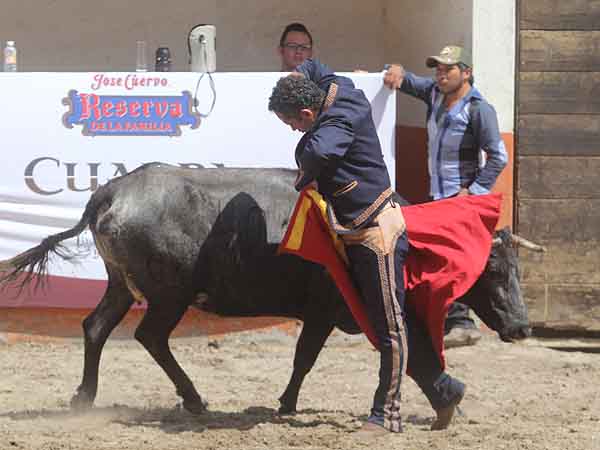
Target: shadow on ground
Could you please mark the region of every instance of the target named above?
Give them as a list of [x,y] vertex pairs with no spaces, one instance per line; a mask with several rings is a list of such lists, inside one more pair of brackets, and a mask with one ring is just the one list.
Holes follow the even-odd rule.
[[[261,424],[284,424],[294,428],[311,428],[327,425],[337,429],[349,431],[353,428],[334,420],[328,419],[328,415],[336,414],[336,411],[318,410],[301,410],[298,415],[281,415],[275,409],[263,407],[250,407],[240,412],[208,411],[199,415],[193,415],[179,407],[173,408],[158,408],[146,409],[116,405],[112,407],[93,408],[84,412],[69,410],[29,410],[0,414],[0,417],[7,417],[16,421],[25,421],[41,418],[56,421],[66,422],[71,421],[116,423],[128,427],[145,427],[161,429],[164,433],[177,433],[189,431],[198,432],[215,429],[226,429],[249,430]],[[365,417],[348,416],[359,421]]]

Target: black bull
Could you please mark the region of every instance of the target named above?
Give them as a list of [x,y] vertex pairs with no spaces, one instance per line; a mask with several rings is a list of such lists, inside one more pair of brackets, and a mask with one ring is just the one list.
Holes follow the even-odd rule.
[[[333,281],[322,267],[291,255],[276,256],[276,244],[281,238],[297,194],[292,188],[295,172],[283,169],[184,169],[153,162],[98,188],[91,197],[78,224],[71,229],[48,237],[37,246],[0,264],[0,282],[17,281],[23,286],[32,281],[43,279],[50,251],[67,258],[60,241],[77,236],[89,226],[99,253],[103,259],[109,277],[106,292],[94,311],[83,322],[85,345],[83,379],[72,400],[73,407],[91,406],[97,394],[99,361],[106,339],[136,300],[146,299],[147,309],[134,337],[144,346],[173,382],[185,408],[194,413],[201,412],[207,407],[189,378],[170,352],[168,338],[190,305],[225,315],[257,316],[272,315],[296,318],[304,322],[297,344],[291,380],[280,399],[282,413],[295,411],[301,385],[334,327],[349,333],[360,332]],[[520,292],[517,260],[510,241],[510,231],[500,232],[484,273],[462,301],[470,305],[479,317],[505,341],[525,338],[529,333],[527,311]]]

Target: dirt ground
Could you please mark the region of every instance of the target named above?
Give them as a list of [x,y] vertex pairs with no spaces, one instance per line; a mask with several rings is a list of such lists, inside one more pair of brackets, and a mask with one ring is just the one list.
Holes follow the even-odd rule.
[[279,416],[277,399],[287,383],[291,370],[295,338],[279,331],[251,332],[229,335],[219,339],[202,337],[173,339],[173,351],[209,404],[209,413],[193,417],[178,406],[179,399],[165,375],[135,340],[109,340],[103,355],[96,408],[80,415],[69,411],[69,401],[81,378],[83,346],[81,339],[64,339],[52,342],[0,344],[0,449],[87,449],[216,449],[220,450],[281,449],[455,449],[600,450],[600,341],[531,339],[519,344],[505,344],[489,334],[476,346],[448,350],[449,371],[468,383],[468,392],[462,404],[462,413],[446,431],[428,431],[434,414],[411,379],[403,384],[404,432],[371,440],[358,439],[354,433],[368,412],[376,380],[377,356],[364,337],[333,335],[306,381],[300,398],[296,416]]

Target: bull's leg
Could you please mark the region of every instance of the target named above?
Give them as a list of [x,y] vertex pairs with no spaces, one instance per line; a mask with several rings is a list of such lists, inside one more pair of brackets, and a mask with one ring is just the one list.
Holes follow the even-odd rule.
[[159,306],[150,305],[142,321],[135,332],[135,337],[145,348],[166,373],[175,386],[177,394],[183,398],[183,405],[185,409],[194,414],[200,414],[206,410],[206,404],[196,390],[192,382],[172,355],[168,342],[169,337],[188,307],[176,304],[164,304]]
[[304,321],[302,330],[296,346],[293,371],[291,378],[286,389],[279,399],[280,403],[279,413],[287,414],[296,412],[297,400],[302,383],[305,377],[311,370],[326,340],[332,331],[334,326],[332,322],[327,322],[322,320],[316,321]]
[[133,303],[133,299],[118,275],[114,275],[109,272],[109,279],[107,289],[101,301],[91,314],[86,317],[83,322],[84,337],[85,341],[83,379],[71,401],[71,407],[76,408],[84,408],[91,407],[97,394],[99,364],[102,350],[107,339],[114,328],[123,318]]

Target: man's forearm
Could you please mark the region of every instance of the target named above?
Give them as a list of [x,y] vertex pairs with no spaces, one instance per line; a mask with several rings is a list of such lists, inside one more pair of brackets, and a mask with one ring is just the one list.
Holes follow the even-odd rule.
[[507,154],[502,140],[500,139],[496,144],[483,149],[486,151],[487,157],[486,164],[481,170],[474,182],[469,188],[469,192],[476,194],[484,194],[490,191],[496,182],[500,174],[508,162]]

